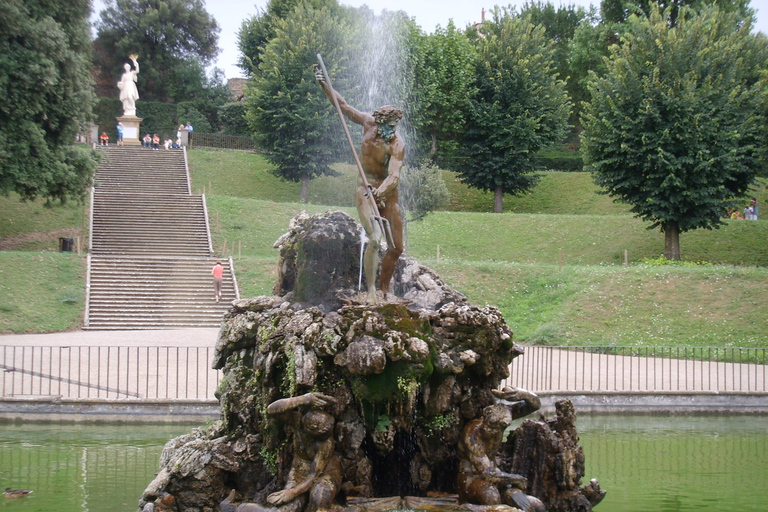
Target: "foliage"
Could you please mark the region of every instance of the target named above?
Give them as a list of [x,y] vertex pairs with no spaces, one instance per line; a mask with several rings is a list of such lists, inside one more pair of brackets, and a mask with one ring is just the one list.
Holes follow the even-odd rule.
[[484,24],[487,36],[478,41],[479,57],[475,73],[475,86],[477,91],[470,100],[471,112],[463,143],[463,153],[466,158],[460,170],[461,178],[470,186],[495,192],[494,212],[501,213],[503,193],[518,194],[531,189],[538,180],[532,172],[534,155],[538,150],[562,139],[567,131],[567,120],[570,106],[564,88],[564,82],[556,78],[552,67],[553,47],[546,37],[543,27],[534,25],[527,19],[518,19],[508,16],[500,17],[497,10],[494,22]]
[[222,133],[229,135],[250,135],[246,118],[246,105],[242,102],[228,102],[219,107],[218,115],[222,128]]
[[[142,101],[137,104],[137,115],[142,118],[141,133],[158,133],[163,139],[168,138],[175,139],[179,124],[191,123],[196,131],[206,133],[216,132],[218,123],[223,123],[219,116],[219,109],[215,108],[216,115],[211,114],[211,108],[216,106],[203,101],[171,103],[148,101]],[[115,118],[122,115],[122,105],[119,100],[111,98],[98,98],[95,105],[96,119],[100,131],[106,131],[112,141],[116,139]],[[245,108],[241,106],[241,110]]]
[[0,195],[15,191],[25,200],[40,197],[65,201],[69,198],[82,199],[89,185],[98,160],[87,148],[74,146],[77,135],[85,132],[92,119],[93,88],[90,74],[88,17],[91,3],[86,0],[53,3],[30,0],[7,0],[0,3]]
[[580,152],[574,147],[572,148],[550,147],[543,149],[536,153],[535,158],[535,168],[541,170],[549,170],[567,172],[578,172],[583,170],[583,160]]
[[543,3],[542,1],[526,0],[520,11],[519,17],[528,17],[533,24],[544,25],[546,36],[554,42],[553,66],[560,79],[566,81],[566,89],[571,100],[575,107],[571,117],[572,122],[576,122],[578,118],[577,114],[579,103],[584,95],[578,79],[574,79],[579,70],[575,70],[570,66],[575,62],[569,58],[572,47],[571,43],[579,27],[596,23],[597,17],[595,8],[591,6],[589,10],[573,5],[561,5],[557,8],[550,2]]
[[710,4],[716,5],[723,11],[736,14],[740,19],[747,19],[755,13],[749,6],[750,0],[619,0],[602,0],[600,8],[603,21],[608,24],[627,22],[631,15],[650,16],[655,8],[669,11],[668,21],[671,27],[675,25],[681,8],[686,8],[689,14]]
[[179,124],[185,124],[190,123],[193,128],[199,132],[210,133],[215,131],[208,120],[193,102],[182,102],[177,104],[176,113]]
[[468,99],[472,94],[472,85],[476,54],[475,48],[465,36],[456,30],[452,20],[445,29],[437,27],[432,35],[419,35],[415,40],[413,52],[416,61],[413,93],[417,107],[411,110],[411,122],[415,128],[427,132],[431,144],[427,156],[451,167],[451,157],[457,149],[459,137],[466,122],[469,106]]
[[[246,90],[247,119],[253,131],[257,145],[267,153],[267,157],[274,166],[274,173],[289,181],[302,182],[302,201],[307,202],[306,192],[309,179],[317,176],[333,174],[330,164],[333,160],[331,125],[336,122],[327,99],[315,81],[313,67],[318,52],[326,56],[329,63],[342,61],[341,49],[346,47],[344,23],[327,9],[314,10],[305,6],[299,6],[288,19],[278,21],[276,34],[265,46],[259,76],[252,79]],[[333,66],[329,72],[333,76]]]
[[204,0],[166,0],[159,2],[152,0],[105,0],[106,8],[101,11],[99,20],[96,24],[96,38],[94,42],[94,57],[101,95],[116,96],[115,77],[122,75],[122,67],[130,54],[138,54],[140,69],[137,86],[142,99],[160,101],[198,100],[205,96],[206,81],[204,69],[218,54],[218,34],[220,30],[213,16],[205,10]]
[[727,208],[735,205],[734,199],[745,195],[755,178],[755,170],[759,165],[759,149],[766,144],[762,130],[766,111],[754,108],[766,104],[766,82],[758,82],[760,71],[768,60],[768,45],[764,38],[750,34],[751,24],[741,25],[736,16],[713,8],[705,10],[699,17],[687,17],[683,8],[676,27],[669,28],[669,12],[661,13],[655,8],[649,18],[634,16],[621,46],[612,46],[607,74],[601,78],[593,75],[590,84],[591,102],[584,109],[582,143],[588,170],[594,173],[596,183],[617,199],[631,205],[633,214],[665,232],[665,255],[671,259],[680,259],[678,233],[700,228],[711,229],[720,226]]
[[280,20],[287,19],[300,4],[313,9],[328,8],[335,16],[341,12],[337,0],[268,0],[266,7],[242,22],[238,35],[238,47],[240,51],[240,59],[237,65],[248,75],[259,75],[259,69],[267,43],[277,34],[277,27]]
[[[573,39],[568,42],[568,68],[569,72],[568,89],[570,97],[575,106],[574,113],[580,115],[583,103],[589,99],[588,83],[590,72],[594,72],[598,77],[604,75],[606,69],[605,60],[609,53],[608,48],[618,42],[616,34],[622,30],[617,24],[596,23],[594,19],[586,19],[579,24],[574,33]],[[579,123],[579,117],[576,117],[575,122]]]
[[406,211],[411,213],[411,220],[422,220],[429,212],[439,209],[449,198],[448,190],[443,180],[440,169],[430,164],[423,164],[417,167],[404,166],[402,170],[398,187],[400,205]]

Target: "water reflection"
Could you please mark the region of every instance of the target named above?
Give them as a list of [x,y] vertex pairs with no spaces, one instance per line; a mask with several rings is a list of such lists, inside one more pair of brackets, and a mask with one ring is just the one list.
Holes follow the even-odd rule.
[[665,417],[639,416],[581,416],[576,425],[585,451],[587,479],[597,477],[609,494],[596,510],[601,512],[690,511],[727,512],[768,511],[768,424],[763,416],[687,416]]
[[[768,423],[764,417],[752,416],[718,417],[580,416],[577,425],[586,456],[587,478],[598,477],[608,492],[606,499],[596,508],[596,512],[677,512],[692,511],[723,512],[752,512],[768,510]],[[159,457],[166,440],[190,431],[191,426],[116,426],[112,425],[0,424],[0,486],[33,489],[33,494],[27,498],[0,501],[0,510],[31,512],[135,512],[139,496],[158,470]]]
[[135,510],[141,493],[158,470],[159,457],[163,446],[168,440],[190,430],[189,426],[158,426],[25,424],[19,425],[1,424],[0,429],[0,483],[3,487],[26,488],[35,491],[28,497],[15,500],[3,500],[0,504],[1,509],[48,512],[110,512]]

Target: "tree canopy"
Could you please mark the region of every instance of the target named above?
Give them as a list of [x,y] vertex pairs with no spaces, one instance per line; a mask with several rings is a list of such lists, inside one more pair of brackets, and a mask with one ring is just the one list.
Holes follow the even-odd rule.
[[142,99],[160,101],[180,101],[199,98],[189,97],[196,91],[202,91],[205,87],[204,67],[211,63],[218,53],[218,35],[220,28],[211,14],[206,12],[204,0],[106,0],[106,7],[100,14],[100,18],[96,25],[97,34],[94,43],[94,58],[101,95],[112,96],[118,94],[114,82],[122,73],[121,68],[130,54],[138,54],[141,69],[138,78],[138,86]]
[[240,52],[240,57],[238,65],[247,75],[257,74],[262,58],[262,53],[267,43],[276,35],[278,22],[288,17],[294,9],[303,4],[314,9],[320,9],[325,7],[331,10],[333,15],[338,15],[341,8],[336,0],[268,0],[266,8],[258,10],[257,14],[246,19],[242,22],[238,35],[238,45]]
[[635,215],[651,223],[650,228],[660,227],[665,234],[665,255],[670,259],[680,259],[679,234],[693,229],[718,227],[727,208],[747,192],[760,165],[760,153],[765,144],[763,128],[766,122],[766,81],[759,78],[768,63],[768,44],[763,36],[750,34],[751,23],[743,23],[739,14],[707,6],[698,16],[689,16],[686,8],[680,8],[676,26],[670,23],[671,12],[652,7],[649,16],[632,16],[621,45],[612,46],[606,74],[600,78],[593,74],[589,87],[591,99],[584,109],[582,145],[588,170],[592,171],[596,182],[619,201],[630,204]]
[[333,63],[344,61],[341,52],[347,46],[345,40],[348,35],[343,19],[333,15],[327,8],[315,9],[301,4],[290,16],[277,21],[275,34],[265,46],[258,73],[249,83],[246,96],[248,121],[258,145],[267,152],[267,157],[275,166],[274,173],[287,180],[302,182],[302,201],[307,202],[307,181],[313,177],[335,173],[328,165],[335,160],[334,141],[332,134],[338,131],[338,119],[334,118],[327,99],[315,81],[313,66],[317,61],[318,51],[327,61],[332,79],[336,70]]
[[37,0],[4,0],[0,5],[0,193],[18,192],[23,199],[33,199],[38,196],[64,201],[69,197],[80,198],[84,195],[96,166],[96,161],[87,148],[74,146],[77,135],[85,132],[92,120],[93,86],[90,71],[89,0],[72,0],[68,2],[48,2]]
[[437,27],[433,34],[418,37],[413,53],[416,61],[413,92],[415,108],[411,109],[411,121],[414,127],[427,133],[430,142],[429,157],[449,167],[453,167],[451,157],[457,149],[460,137],[466,123],[469,107],[469,98],[472,94],[476,56],[476,50],[468,38],[456,30],[452,20],[445,29]]
[[497,13],[495,20],[484,25],[485,37],[478,39],[478,58],[475,70],[475,93],[470,99],[470,115],[463,141],[463,159],[459,172],[463,181],[471,186],[495,193],[494,212],[501,213],[503,193],[518,194],[527,191],[538,182],[532,161],[537,150],[563,139],[568,130],[568,118],[570,106],[563,81],[557,78],[553,66],[553,43],[547,39],[543,25],[533,25],[527,17],[522,19]]

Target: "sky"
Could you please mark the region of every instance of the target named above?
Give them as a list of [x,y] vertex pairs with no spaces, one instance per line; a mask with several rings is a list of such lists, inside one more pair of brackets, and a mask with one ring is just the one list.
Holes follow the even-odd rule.
[[[485,3],[480,0],[341,0],[341,4],[357,7],[366,4],[379,15],[383,8],[392,11],[402,10],[410,15],[425,32],[432,32],[437,25],[445,27],[451,18],[457,27],[462,28],[471,23],[480,21],[482,9],[490,9],[495,5],[506,5],[521,6],[525,0],[506,2]],[[206,0],[206,8],[216,19],[220,26],[219,45],[222,50],[215,65],[223,70],[227,78],[243,77],[241,70],[235,65],[238,59],[237,35],[242,21],[254,15],[266,7],[267,0]],[[750,5],[757,13],[756,29],[768,35],[768,0],[752,0]],[[599,7],[599,0],[570,0],[562,2],[558,0],[551,0],[554,5],[574,5],[588,7],[592,4]],[[103,7],[103,0],[94,0],[94,20],[98,18],[98,13]]]

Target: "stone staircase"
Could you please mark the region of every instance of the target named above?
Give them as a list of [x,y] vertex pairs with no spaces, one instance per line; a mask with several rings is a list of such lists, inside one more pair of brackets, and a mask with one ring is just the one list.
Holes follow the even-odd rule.
[[88,295],[85,323],[85,329],[111,329],[120,330],[207,327],[218,327],[230,302],[238,297],[235,278],[231,260],[221,260],[225,268],[221,302],[214,301],[211,269],[215,263],[209,233],[204,196],[191,196],[185,150],[154,150],[132,146],[98,147],[103,159],[96,173],[92,201],[90,248],[88,271]]

